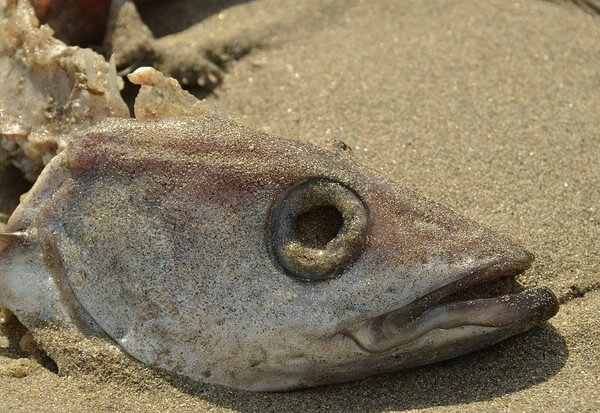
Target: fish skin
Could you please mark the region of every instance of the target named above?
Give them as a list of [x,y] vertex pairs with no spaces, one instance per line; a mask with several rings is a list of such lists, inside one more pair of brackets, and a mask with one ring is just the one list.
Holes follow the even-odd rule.
[[[10,219],[6,231],[24,231],[31,237],[26,243],[0,242],[0,304],[9,307],[33,332],[42,325],[58,324],[92,335],[106,336],[125,352],[147,364],[198,380],[251,390],[281,390],[322,385],[439,361],[490,345],[550,318],[558,310],[556,299],[547,289],[493,299],[494,305],[486,311],[486,300],[472,300],[443,308],[460,308],[450,328],[429,330],[413,341],[378,352],[367,347],[377,343],[381,318],[399,320],[398,312],[417,304],[426,312],[410,316],[414,324],[440,312],[437,300],[482,280],[510,278],[527,269],[534,258],[523,247],[384,177],[345,151],[274,137],[207,114],[194,118],[153,121],[109,119],[74,140],[51,161]],[[271,229],[273,212],[298,185],[317,178],[339,183],[361,198],[368,216],[365,241],[359,255],[339,274],[320,281],[306,281],[285,272],[274,258]],[[468,317],[471,304],[487,325],[455,325],[455,319]],[[27,290],[18,287],[28,272]],[[443,314],[432,321],[443,326]],[[412,327],[410,323],[397,326],[398,331]]]

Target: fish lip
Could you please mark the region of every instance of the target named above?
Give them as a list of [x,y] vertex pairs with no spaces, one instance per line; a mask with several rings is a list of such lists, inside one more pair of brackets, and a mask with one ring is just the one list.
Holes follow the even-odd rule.
[[469,326],[489,327],[495,329],[515,330],[515,334],[528,329],[554,316],[558,312],[559,302],[555,295],[546,287],[537,287],[489,297],[445,302],[453,296],[465,292],[477,284],[491,284],[503,280],[514,282],[515,277],[529,268],[534,256],[522,248],[521,254],[510,258],[502,257],[494,260],[488,264],[472,270],[456,281],[447,284],[427,294],[404,306],[355,323],[339,332],[350,337],[360,348],[369,353],[377,354],[393,352],[408,345],[434,329],[448,329]]

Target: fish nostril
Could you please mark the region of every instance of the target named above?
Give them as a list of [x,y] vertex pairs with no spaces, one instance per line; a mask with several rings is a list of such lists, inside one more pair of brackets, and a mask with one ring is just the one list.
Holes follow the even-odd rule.
[[324,249],[330,241],[336,237],[344,224],[344,220],[341,212],[334,205],[318,206],[298,215],[295,220],[293,227],[293,236],[298,242],[311,248],[320,249]]

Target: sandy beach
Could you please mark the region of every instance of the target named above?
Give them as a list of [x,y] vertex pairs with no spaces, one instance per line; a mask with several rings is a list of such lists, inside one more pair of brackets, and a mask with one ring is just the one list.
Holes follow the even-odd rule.
[[[286,393],[253,393],[130,372],[94,377],[93,370],[62,376],[21,354],[18,341],[23,332],[13,322],[0,326],[0,412],[107,412],[111,411],[209,412],[316,411],[339,412],[428,411],[600,411],[600,357],[600,151],[600,17],[571,3],[534,0],[510,1],[330,1],[310,0],[299,6],[292,1],[257,0],[252,2],[229,2],[231,6],[207,14],[194,36],[204,36],[216,45],[224,38],[245,50],[226,64],[224,82],[205,96],[207,105],[219,114],[256,129],[325,146],[339,138],[352,148],[354,154],[394,179],[476,221],[517,240],[536,256],[533,266],[518,279],[526,286],[547,285],[561,300],[561,310],[549,323],[482,351],[438,364],[338,385]],[[3,187],[16,179],[14,172],[0,171],[1,214],[15,207],[15,192]],[[161,31],[151,8],[142,14],[156,33]]]

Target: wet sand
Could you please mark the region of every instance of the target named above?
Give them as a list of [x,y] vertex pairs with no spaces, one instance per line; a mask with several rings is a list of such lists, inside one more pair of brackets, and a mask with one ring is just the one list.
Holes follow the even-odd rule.
[[521,242],[537,256],[533,267],[519,278],[526,285],[548,284],[562,301],[561,311],[549,323],[491,348],[444,363],[340,385],[290,393],[256,394],[215,386],[191,385],[168,379],[116,376],[99,379],[85,374],[63,377],[22,358],[14,338],[20,334],[5,327],[0,337],[0,411],[214,411],[370,411],[600,411],[600,290],[600,112],[600,19],[566,2],[533,1],[507,2],[404,1],[332,2],[330,7],[298,19],[279,10],[292,2],[260,0],[223,10],[223,19],[209,17],[205,26],[227,28],[228,18],[249,22],[276,9],[268,27],[256,26],[258,45],[229,65],[224,83],[206,101],[213,109],[238,121],[276,134],[326,145],[339,138],[353,148],[355,154],[387,174],[438,201]]

